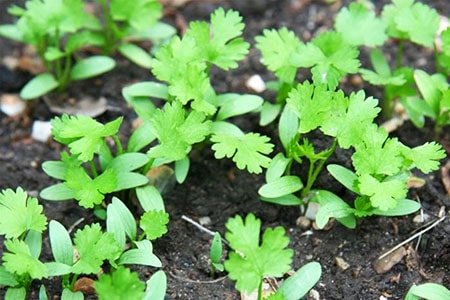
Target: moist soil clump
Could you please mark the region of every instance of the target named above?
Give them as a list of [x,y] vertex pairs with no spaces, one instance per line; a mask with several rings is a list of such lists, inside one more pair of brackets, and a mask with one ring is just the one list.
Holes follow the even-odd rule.
[[[299,227],[296,222],[300,212],[299,208],[278,206],[260,201],[256,190],[264,183],[263,176],[252,175],[238,169],[229,160],[217,160],[207,147],[201,151],[192,153],[190,171],[185,183],[174,187],[164,195],[166,210],[170,215],[169,232],[154,242],[154,252],[161,260],[168,279],[168,297],[174,299],[241,299],[233,284],[223,273],[210,277],[209,248],[212,238],[180,218],[184,215],[196,220],[206,216],[210,220],[206,227],[224,234],[226,221],[237,214],[244,215],[251,212],[261,219],[264,227],[284,226],[291,241],[289,246],[295,251],[293,270],[311,261],[318,261],[322,266],[322,277],[314,289],[321,299],[397,299],[402,299],[412,284],[435,282],[450,287],[450,222],[448,218],[422,236],[405,246],[406,256],[386,273],[378,274],[372,266],[378,256],[422,229],[424,223],[415,222],[414,215],[395,218],[371,217],[360,220],[356,229],[350,230],[336,223],[324,231]],[[210,1],[190,1],[181,7],[167,9],[166,21],[175,25],[182,31],[182,25],[192,20],[207,20],[217,6],[239,9],[246,23],[245,38],[253,45],[255,36],[261,34],[263,29],[287,27],[295,32],[305,42],[319,32],[332,26],[333,17],[347,1],[339,1],[332,5],[310,0]],[[42,172],[41,164],[45,161],[58,159],[63,148],[55,142],[38,142],[31,139],[31,125],[34,120],[49,121],[54,115],[43,100],[37,100],[30,104],[27,116],[19,119],[0,114],[0,189],[22,187],[32,196],[38,197],[39,191],[55,182]],[[69,93],[76,95],[82,92],[107,99],[107,109],[97,120],[107,122],[121,116],[125,116],[119,137],[126,144],[132,128],[132,122],[137,116],[121,97],[121,89],[131,83],[153,79],[149,72],[118,58],[119,64],[115,70],[93,81],[78,83],[70,87]],[[250,76],[257,74],[268,80],[275,79],[259,61],[259,53],[253,50],[238,69],[227,72],[212,69],[212,82],[217,92],[249,93],[244,83]],[[436,172],[425,176],[418,174],[426,182],[423,187],[410,189],[409,198],[419,200],[426,215],[435,221],[442,207],[446,212],[450,207],[450,198],[443,186],[441,172]],[[41,200],[45,214],[50,218],[59,221],[68,228],[75,226],[73,231],[97,220],[89,210],[81,208],[72,201],[52,202]],[[416,146],[436,139],[450,152],[450,140],[448,127],[437,139],[433,134],[432,124],[426,124],[425,129],[418,129],[408,122],[392,134],[407,146]],[[0,66],[0,93],[18,92],[31,75],[23,72],[12,72],[4,66]],[[432,54],[422,49],[405,48],[405,64],[432,71]],[[240,128],[269,135],[274,143],[279,143],[276,129],[269,127],[259,128],[257,116],[235,119]],[[326,188],[347,199],[353,199],[342,186],[323,171],[316,184],[317,188]],[[33,282],[30,299],[37,299],[39,284],[44,283],[52,300],[62,293],[59,279]],[[20,56],[24,48],[18,44],[0,38],[0,56]],[[1,1],[0,6],[0,24],[11,22],[12,18],[6,13],[6,7],[13,3],[22,5],[24,1]],[[349,166],[351,153],[337,150],[329,162]],[[434,7],[443,15],[450,16],[450,7],[442,1],[423,1]],[[47,234],[44,234],[44,246],[41,261],[53,261]],[[151,268],[135,268],[142,280],[147,280],[155,270]],[[380,90],[367,87],[366,94],[381,98]],[[297,78],[300,82],[311,77],[308,72],[300,71]],[[349,81],[340,86],[346,91],[356,91]],[[264,92],[264,99],[273,99],[273,93]],[[4,296],[5,290],[0,288],[0,299]],[[363,49],[363,57],[368,57],[368,51]],[[317,299],[312,292],[307,298]],[[378,1],[377,7],[388,1]],[[363,60],[366,68],[371,65]]]

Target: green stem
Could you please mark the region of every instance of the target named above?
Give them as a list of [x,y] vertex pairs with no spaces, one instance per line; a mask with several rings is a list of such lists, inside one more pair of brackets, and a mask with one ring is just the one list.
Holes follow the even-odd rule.
[[123,154],[123,147],[121,142],[117,135],[113,135],[112,137],[114,140],[116,144],[117,150],[117,155]]
[[151,158],[148,163],[144,166],[144,170],[143,168],[144,173],[143,173],[144,175],[148,173],[148,172],[151,168],[155,160],[155,158]]
[[90,169],[92,173],[92,175],[95,179],[98,175],[98,174],[97,170],[93,161],[92,160],[88,162]]
[[263,280],[261,280],[258,288],[258,300],[262,300],[263,298],[262,299],[262,294]]
[[[336,138],[333,142],[333,143],[326,153],[325,157],[324,157],[319,160],[310,159],[310,164],[308,172],[308,177],[306,186],[302,189],[302,193],[301,194],[302,198],[305,198],[310,192],[313,185],[317,178],[325,163],[328,159],[334,152],[337,145],[337,140]],[[319,162],[316,167],[316,161],[320,161]]]

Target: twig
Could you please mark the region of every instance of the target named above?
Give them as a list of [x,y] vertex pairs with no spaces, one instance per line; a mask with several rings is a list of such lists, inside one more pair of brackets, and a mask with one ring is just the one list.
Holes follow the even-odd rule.
[[71,226],[68,230],[69,235],[74,229],[74,228],[84,221],[86,219],[83,217],[79,219],[73,224]]
[[446,218],[446,215],[444,215],[444,216],[438,219],[432,224],[428,227],[421,231],[415,234],[409,238],[404,241],[385,253],[378,257],[379,260],[382,259],[396,250],[404,245],[408,243],[417,237],[420,236],[426,232],[430,230],[436,226]]
[[[202,231],[212,236],[214,236],[216,232],[214,232],[208,229],[197,222],[188,217],[184,215],[182,215],[182,219],[190,223]],[[223,243],[229,246],[228,242],[223,239],[221,239]]]
[[224,276],[217,279],[213,280],[206,281],[194,280],[176,275],[171,272],[168,272],[170,276],[178,280],[191,283],[204,284],[212,284],[220,282],[224,280],[228,276]]

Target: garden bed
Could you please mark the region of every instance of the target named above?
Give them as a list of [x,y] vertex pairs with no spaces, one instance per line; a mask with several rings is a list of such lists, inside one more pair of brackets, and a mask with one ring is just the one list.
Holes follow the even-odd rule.
[[[211,237],[181,218],[183,214],[195,220],[206,217],[211,220],[204,225],[211,230],[224,234],[226,221],[237,214],[253,213],[262,220],[263,227],[284,226],[290,239],[289,247],[295,250],[293,267],[294,271],[311,260],[322,264],[322,277],[314,289],[322,299],[401,299],[413,284],[435,282],[450,287],[450,219],[446,219],[435,228],[406,245],[407,255],[386,273],[378,274],[372,266],[376,258],[420,230],[424,224],[413,221],[415,215],[392,218],[374,216],[362,219],[352,231],[335,222],[328,231],[303,228],[295,223],[300,213],[300,208],[278,206],[260,201],[257,191],[264,183],[263,176],[250,174],[237,168],[228,159],[216,160],[212,151],[206,148],[191,153],[191,167],[186,182],[173,188],[164,195],[164,201],[170,220],[168,233],[154,242],[154,252],[161,260],[168,279],[168,295],[174,299],[240,299],[233,282],[222,273],[213,278],[210,275],[209,252]],[[217,6],[241,8],[246,26],[244,37],[254,45],[253,37],[260,34],[264,28],[278,28],[285,26],[295,31],[298,36],[306,40],[323,30],[332,26],[333,17],[341,7],[340,1],[332,5],[317,1],[264,0],[264,5],[245,7],[226,2],[205,0],[188,3],[181,7],[168,9],[167,22],[180,25],[182,20],[207,20]],[[44,161],[58,159],[63,147],[55,142],[38,142],[30,138],[32,122],[36,120],[49,121],[54,115],[43,100],[36,100],[30,107],[29,114],[21,118],[11,118],[0,114],[0,189],[23,187],[31,196],[38,196],[39,191],[55,182],[42,172],[41,165]],[[96,97],[106,97],[107,109],[98,119],[102,124],[123,115],[125,117],[118,137],[126,144],[137,114],[123,99],[121,92],[123,87],[136,82],[153,79],[149,71],[135,66],[126,61],[121,61],[115,70],[95,80],[75,84],[68,90],[74,95],[88,91]],[[248,58],[235,70],[228,72],[213,70],[212,82],[217,92],[250,93],[244,82],[251,76],[257,74],[266,79],[274,78],[259,61],[260,53],[253,48]],[[450,207],[450,197],[443,185],[441,171],[422,176],[426,183],[421,188],[412,188],[409,193],[409,199],[418,199],[430,221],[436,220],[442,207],[447,211]],[[96,220],[91,211],[80,207],[72,201],[54,202],[41,200],[45,214],[50,218],[59,221],[67,227],[81,228]],[[437,138],[428,122],[422,130],[407,122],[392,134],[407,146],[416,146],[437,139],[450,154],[450,130],[446,127]],[[413,48],[405,50],[407,64],[432,72],[434,67],[429,65],[433,53]],[[247,131],[259,132],[269,136],[277,144],[277,130],[270,126],[260,128],[257,115],[233,120]],[[344,197],[345,189],[326,172],[322,172],[316,184],[317,188],[325,188]],[[21,54],[21,46],[0,38],[0,57]],[[60,294],[60,284],[57,280],[45,281],[51,299]],[[350,153],[339,151],[328,162],[348,165]],[[347,92],[361,89],[357,78],[351,76],[341,87]],[[443,15],[450,16],[450,7],[443,1],[427,1]],[[5,6],[18,1],[1,1],[0,6],[0,23],[10,22],[10,17],[5,14]],[[44,235],[44,250],[41,256],[42,261],[52,260],[48,238]],[[0,86],[0,92],[18,92],[17,80],[7,87],[6,80]],[[141,280],[147,280],[155,269],[138,267]],[[383,94],[375,88],[367,87],[367,94],[380,98]],[[34,281],[31,299],[36,299],[40,282]],[[297,75],[300,82],[309,77],[308,71]],[[26,74],[13,74],[24,81],[30,77]],[[274,97],[268,91],[262,97]],[[341,258],[349,265],[342,267]],[[441,161],[443,166],[448,162],[447,158]],[[5,292],[0,288],[0,299]],[[312,294],[309,299],[319,299]]]

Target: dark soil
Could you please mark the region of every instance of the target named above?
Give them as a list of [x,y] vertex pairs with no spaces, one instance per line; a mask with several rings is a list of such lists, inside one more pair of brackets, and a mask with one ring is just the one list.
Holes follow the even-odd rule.
[[[263,182],[263,176],[251,175],[238,169],[228,160],[215,160],[211,151],[206,149],[200,153],[193,153],[190,173],[185,183],[177,186],[163,197],[170,216],[169,233],[154,243],[154,251],[161,260],[168,279],[168,294],[174,299],[240,299],[233,282],[220,273],[217,278],[210,278],[208,258],[211,238],[180,218],[184,215],[196,220],[200,217],[209,217],[212,222],[206,226],[223,234],[226,221],[237,214],[244,215],[251,212],[262,219],[263,227],[284,226],[291,240],[290,246],[295,250],[294,270],[311,261],[319,261],[323,269],[322,278],[315,288],[321,299],[379,299],[383,296],[389,299],[401,299],[411,285],[426,282],[438,282],[450,287],[450,222],[448,218],[432,230],[423,235],[420,242],[414,241],[409,244],[411,248],[410,254],[385,274],[377,274],[371,266],[376,257],[409,237],[423,225],[412,222],[413,216],[394,218],[372,217],[361,220],[356,229],[350,230],[336,223],[329,231],[313,231],[309,234],[295,224],[300,213],[299,209],[282,207],[260,202],[257,191]],[[167,22],[173,23],[181,17],[187,20],[207,19],[217,6],[240,8],[247,24],[245,35],[249,42],[265,28],[278,28],[285,26],[293,30],[304,40],[331,26],[333,17],[342,4],[327,5],[321,1],[291,0],[270,0],[246,1],[258,5],[242,5],[240,1],[221,2],[205,0],[187,4],[167,15]],[[22,187],[35,197],[40,190],[54,183],[41,170],[41,162],[57,159],[62,148],[54,142],[42,143],[30,139],[32,120],[49,120],[54,116],[42,100],[37,100],[30,109],[29,118],[14,119],[0,113],[0,189]],[[126,142],[131,130],[131,122],[137,117],[132,109],[127,106],[121,95],[121,87],[134,82],[153,79],[149,73],[122,60],[117,69],[95,81],[76,84],[69,91],[76,94],[81,90],[107,98],[109,110],[98,118],[102,123],[125,115],[120,138]],[[213,71],[213,83],[218,92],[249,92],[244,85],[245,79],[254,74],[259,74],[265,79],[273,78],[259,62],[259,54],[254,50],[238,69],[230,72]],[[411,189],[409,197],[421,201],[425,213],[436,219],[441,206],[447,211],[450,207],[450,198],[443,186],[440,171],[427,176],[417,174],[425,179],[426,183],[421,189]],[[73,201],[57,202],[41,201],[49,218],[57,220],[69,227],[81,220],[76,229],[97,220],[90,211],[80,208]],[[420,130],[407,123],[394,133],[405,144],[415,146],[434,139],[430,124],[424,129]],[[16,72],[5,76],[6,69],[0,67],[0,93],[18,91],[29,75]],[[430,52],[412,47],[406,51],[405,64],[433,70]],[[262,132],[277,140],[276,132],[271,128],[259,128],[255,117],[236,120],[244,130]],[[324,172],[319,179],[316,188],[325,188],[344,196],[344,189]],[[0,58],[6,55],[17,55],[22,51],[19,44],[0,39]],[[53,280],[43,282],[54,300],[60,295],[60,282]],[[450,7],[446,1],[427,1],[443,15],[450,15]],[[6,13],[5,7],[18,1],[0,1],[0,23],[10,23],[11,19]],[[330,160],[348,166],[349,153],[339,152]],[[46,237],[41,260],[48,261],[53,260]],[[341,257],[351,266],[343,272],[336,264],[336,257]],[[147,280],[154,270],[146,268],[138,268],[141,279]],[[448,128],[438,140],[445,145],[450,145]],[[29,299],[36,299],[40,282],[35,282]],[[380,98],[380,91],[368,87],[367,93]],[[342,83],[346,91],[356,90],[349,83]],[[299,72],[299,80],[303,80],[310,75],[306,72]],[[264,94],[267,100],[274,95]],[[0,288],[0,299],[5,291]]]

